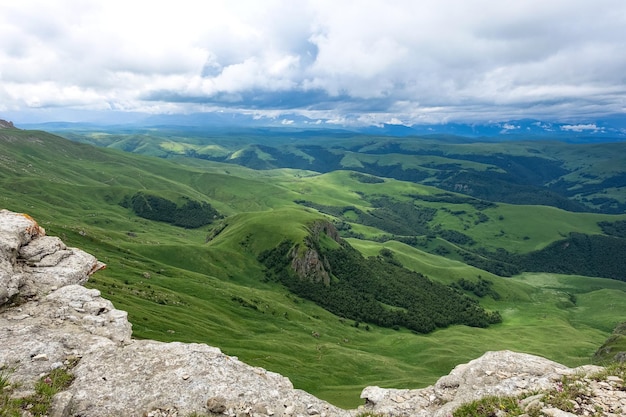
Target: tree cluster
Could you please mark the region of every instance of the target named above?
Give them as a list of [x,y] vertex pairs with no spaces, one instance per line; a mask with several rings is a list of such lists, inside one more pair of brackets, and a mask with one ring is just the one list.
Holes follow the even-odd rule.
[[500,299],[500,294],[492,288],[494,282],[479,277],[478,281],[476,282],[471,281],[464,278],[461,278],[455,282],[450,285],[453,288],[460,290],[469,292],[480,298],[490,295],[495,300]]
[[600,235],[589,235],[578,233],[571,233],[567,239],[555,242],[542,250],[520,256],[521,267],[526,271],[549,272],[603,277],[626,281],[626,239]]
[[[595,235],[590,235],[579,233],[572,233],[565,239],[554,242],[543,249],[525,254],[515,254],[502,249],[492,252],[478,249],[482,257],[470,253],[466,256],[473,258],[469,260],[464,258],[467,263],[473,265],[472,260],[489,260],[483,269],[502,276],[509,276],[523,271],[536,272],[544,272],[602,277],[626,281],[626,239],[613,236]],[[500,271],[493,267],[498,265],[505,267]]]
[[377,183],[384,183],[384,179],[372,175],[368,175],[356,172],[350,172],[350,177],[362,183],[376,184]]
[[315,248],[330,266],[333,278],[328,286],[296,276],[290,266],[291,262],[290,255],[293,242],[285,241],[273,250],[265,251],[258,258],[265,266],[268,279],[279,281],[295,294],[312,301],[336,315],[360,322],[365,322],[393,328],[402,326],[418,333],[425,333],[454,324],[463,324],[475,327],[486,327],[491,324],[501,322],[501,317],[498,312],[486,312],[477,302],[452,288],[432,281],[425,276],[402,267],[389,253],[385,252],[376,257],[365,258],[345,241],[339,249],[327,249]]
[[[341,207],[324,205],[304,200],[296,200],[295,202],[302,205],[313,208],[323,213],[331,215],[345,221],[347,220],[368,226],[377,228],[385,232],[395,235],[406,236],[427,234],[429,230],[428,222],[432,221],[438,209],[417,205],[411,201],[406,202],[400,201],[384,196],[379,196],[368,201],[375,207],[372,210],[366,211],[361,210],[353,206],[345,206]],[[346,219],[345,214],[349,212],[356,214],[357,219]]]
[[603,221],[597,223],[605,234],[621,238],[626,238],[626,220],[619,220],[613,222]]
[[215,219],[220,217],[219,213],[207,202],[200,202],[186,198],[184,203],[179,207],[176,203],[162,197],[139,192],[130,197],[127,196],[120,205],[132,209],[135,214],[146,219],[160,221],[187,228],[197,228],[209,224]]

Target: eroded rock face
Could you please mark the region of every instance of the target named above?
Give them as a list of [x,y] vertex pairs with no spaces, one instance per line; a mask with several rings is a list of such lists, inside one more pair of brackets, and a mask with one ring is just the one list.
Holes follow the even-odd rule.
[[[238,416],[355,416],[366,411],[388,416],[449,416],[459,405],[489,395],[515,395],[547,389],[555,386],[563,375],[580,375],[595,371],[597,366],[572,369],[540,357],[507,351],[489,352],[477,359],[457,367],[432,386],[415,390],[368,387],[361,393],[366,405],[357,410],[342,410],[292,386],[291,382],[283,376],[244,364],[236,358],[225,355],[217,348],[201,344],[167,343],[145,340],[133,340],[126,312],[118,310],[96,290],[81,286],[91,273],[103,267],[94,257],[78,249],[66,247],[58,238],[50,237],[28,216],[0,209],[0,369],[8,373],[10,382],[20,382],[10,395],[27,395],[41,376],[56,368],[67,367],[76,377],[68,389],[55,396],[51,415],[58,417],[80,416],[87,417],[121,416],[182,417],[192,414]],[[626,414],[626,395],[620,378],[598,382],[589,380],[591,394],[580,407],[601,407],[609,416]],[[545,409],[549,415],[558,415],[559,410]],[[541,402],[541,398],[529,398],[530,402]]]
[[45,231],[28,215],[1,210],[0,215],[0,306],[8,302],[19,294],[22,299],[36,298],[62,286],[73,284],[80,284],[86,281],[89,275],[105,266],[93,256],[83,251],[73,248],[67,248],[59,238],[46,236]]
[[[330,266],[325,258],[320,255],[312,242],[308,241],[303,248],[297,245],[293,248],[289,255],[292,259],[291,266],[299,278],[313,282],[329,285],[330,281]],[[319,241],[321,235],[324,234],[339,243],[342,241],[337,230],[333,224],[327,221],[317,221],[310,225],[311,239]]]
[[328,272],[328,267],[327,262],[321,258],[319,253],[314,249],[306,246],[302,252],[297,244],[289,255],[292,259],[291,266],[299,278],[313,282],[319,283],[320,282],[327,286],[330,282],[330,276]]
[[13,122],[0,119],[0,129],[7,128],[15,128]]

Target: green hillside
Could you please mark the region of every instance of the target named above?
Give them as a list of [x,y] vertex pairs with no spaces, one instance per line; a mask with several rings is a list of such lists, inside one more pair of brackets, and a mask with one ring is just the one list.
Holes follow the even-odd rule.
[[[283,168],[259,170],[199,158],[142,156],[118,150],[76,143],[44,132],[0,129],[0,207],[30,214],[52,235],[94,254],[109,267],[93,276],[88,285],[98,289],[120,309],[128,310],[135,337],[171,341],[208,343],[251,364],[283,373],[298,387],[344,407],[359,405],[358,393],[366,385],[418,387],[430,384],[457,364],[471,360],[488,350],[509,349],[542,355],[571,366],[586,363],[619,323],[626,321],[626,283],[613,279],[540,272],[522,272],[508,279],[466,262],[469,258],[497,262],[507,261],[494,255],[503,248],[508,256],[527,255],[577,234],[609,237],[603,224],[626,220],[624,215],[573,212],[551,207],[494,203],[426,185],[379,176],[363,177],[345,169],[321,174],[310,169]],[[258,259],[261,253],[276,248],[283,241],[303,242],[310,234],[310,224],[320,220],[333,222],[347,242],[364,256],[378,257],[386,248],[397,263],[442,285],[456,284],[462,279],[476,283],[487,279],[495,293],[481,297],[470,291],[458,290],[488,311],[499,311],[503,322],[486,328],[452,325],[427,334],[415,334],[405,327],[387,328],[334,315],[310,300],[292,293],[278,281],[267,279],[266,268]],[[138,193],[149,194],[181,205],[190,200],[208,204],[220,214],[209,223],[194,229],[142,217],[120,203]]]
[[322,173],[345,169],[391,178],[425,184],[491,201],[522,205],[547,205],[575,212],[590,211],[617,214],[626,212],[626,143],[570,144],[554,141],[515,141],[497,142],[457,137],[408,137],[404,138],[375,136],[346,132],[327,133],[323,130],[273,130],[245,129],[204,132],[189,128],[164,127],[160,129],[121,130],[104,132],[66,128],[61,133],[72,140],[154,156],[170,157],[179,155],[240,165],[256,169],[294,168],[312,170]]

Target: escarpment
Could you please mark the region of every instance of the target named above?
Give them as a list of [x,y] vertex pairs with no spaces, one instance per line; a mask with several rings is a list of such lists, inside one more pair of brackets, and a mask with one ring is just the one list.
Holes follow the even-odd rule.
[[337,230],[333,224],[327,221],[320,220],[313,223],[310,227],[310,236],[306,239],[304,244],[299,244],[294,246],[289,254],[291,260],[291,267],[299,278],[315,282],[320,282],[327,286],[330,282],[330,266],[328,262],[320,253],[318,246],[321,238],[326,237],[337,243],[342,242]]
[[[148,340],[134,340],[126,312],[117,309],[96,290],[83,287],[90,274],[104,267],[95,257],[79,249],[67,247],[60,239],[50,236],[28,216],[0,209],[0,372],[9,384],[4,391],[8,398],[26,397],[35,390],[35,386],[53,370],[63,369],[74,377],[71,383],[53,397],[49,415],[60,417],[147,416],[251,416],[359,416],[366,412],[384,416],[449,416],[461,404],[490,395],[529,395],[558,387],[563,375],[585,375],[600,369],[596,367],[569,368],[540,357],[507,351],[489,352],[480,358],[459,366],[432,386],[415,390],[366,387],[361,395],[365,404],[357,410],[343,410],[294,387],[288,378],[261,368],[250,366],[216,348],[202,344],[165,343]],[[579,407],[600,407],[606,416],[622,415],[626,410],[626,393],[623,389],[624,381],[615,376],[599,382],[589,382],[590,394]],[[552,415],[559,415],[541,398],[533,398]],[[320,259],[309,258],[310,264],[323,263]],[[333,231],[320,228],[328,236]],[[28,409],[21,415],[34,415]]]

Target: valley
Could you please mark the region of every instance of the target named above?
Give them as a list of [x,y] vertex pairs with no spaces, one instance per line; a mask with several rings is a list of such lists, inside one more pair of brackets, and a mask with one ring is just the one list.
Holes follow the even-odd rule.
[[[306,137],[267,132],[234,136],[223,133],[209,140],[198,133],[162,130],[146,132],[60,132],[74,142],[50,133],[7,128],[0,130],[0,207],[33,215],[50,234],[93,254],[108,267],[94,275],[87,285],[98,289],[120,309],[128,311],[135,338],[208,343],[244,361],[288,376],[296,386],[344,408],[360,404],[358,394],[365,385],[414,388],[428,385],[457,365],[490,350],[508,349],[541,355],[572,367],[588,362],[617,325],[626,320],[624,236],[607,233],[625,222],[624,143],[571,145],[552,142],[462,143],[458,137],[443,141],[354,136]],[[367,258],[390,253],[396,263],[446,287],[463,279],[475,283],[488,280],[494,293],[479,296],[469,291],[458,290],[486,310],[499,312],[503,321],[482,327],[453,324],[419,335],[404,326],[386,327],[333,314],[268,277],[258,255],[278,247],[283,241],[305,242],[317,220],[333,223],[344,241]],[[180,207],[190,201],[211,206],[210,222],[191,229],[143,217],[121,203],[139,193],[155,196]],[[570,257],[567,248],[579,248]]]

